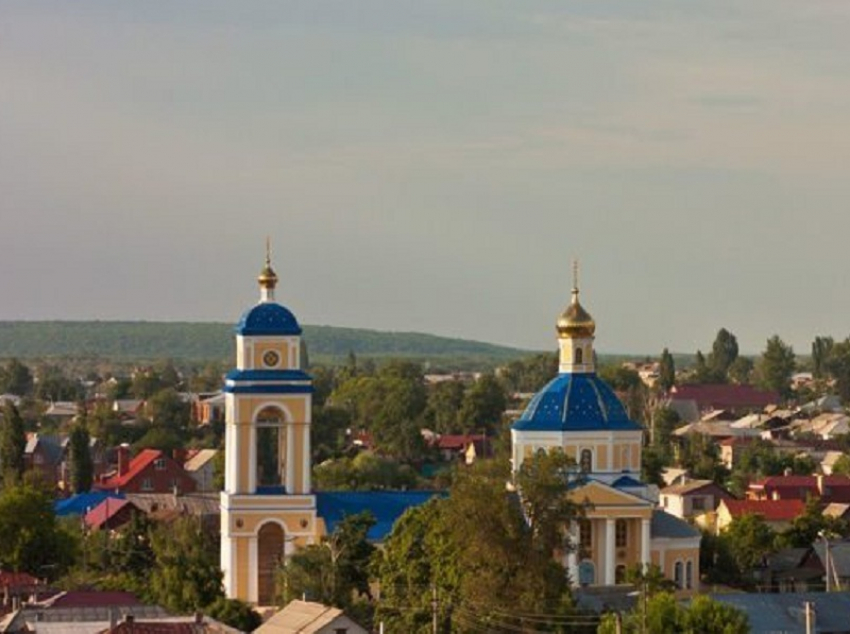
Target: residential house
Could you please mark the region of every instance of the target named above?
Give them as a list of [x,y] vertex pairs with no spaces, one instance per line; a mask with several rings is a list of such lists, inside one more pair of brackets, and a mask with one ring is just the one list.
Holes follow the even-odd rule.
[[768,405],[780,403],[780,396],[777,392],[759,389],[748,385],[722,384],[706,384],[704,385],[688,385],[674,386],[670,392],[670,399],[671,403],[692,401],[699,412],[717,409],[728,410],[738,415],[742,415],[755,411],[763,411]]
[[61,467],[64,456],[64,449],[62,440],[59,436],[34,433],[28,433],[24,453],[24,461],[25,469],[37,473],[42,481],[52,486],[57,487],[62,478]]
[[52,401],[44,413],[44,416],[54,419],[60,424],[68,423],[78,415],[79,411],[77,404],[72,401]]
[[709,595],[711,599],[738,609],[746,614],[753,634],[779,633],[788,634],[806,634],[806,604],[810,606],[814,616],[811,632],[819,634],[850,634],[850,592],[806,592],[802,593],[723,593]]
[[111,531],[118,529],[132,520],[133,516],[141,512],[132,502],[126,499],[106,498],[104,501],[84,515],[83,522],[92,531],[105,530]]
[[794,519],[805,512],[805,502],[798,499],[737,500],[731,499],[720,500],[716,513],[707,514],[697,519],[697,523],[706,528],[712,529],[718,534],[727,528],[734,520],[749,514],[761,516],[766,524],[776,531],[782,531],[789,528]]
[[850,521],[850,504],[846,503],[838,503],[834,502],[826,505],[822,512],[825,517],[829,517],[846,521]]
[[766,559],[763,567],[756,571],[757,584],[761,591],[789,593],[794,592],[821,591],[824,587],[824,567],[819,557],[812,547],[786,548],[770,555]]
[[750,484],[747,493],[747,498],[755,500],[789,500],[793,499],[805,501],[811,498],[819,498],[825,503],[837,502],[846,503],[850,502],[850,477],[838,475],[825,476],[821,475],[804,476],[790,475],[772,476]]
[[443,434],[436,439],[436,444],[444,461],[462,460],[467,465],[473,464],[477,457],[487,457],[492,455],[492,446],[490,440],[483,434],[465,434],[453,435]]
[[839,458],[847,454],[842,451],[827,451],[820,463],[821,471],[826,475],[832,475],[834,467]]
[[313,602],[294,600],[270,618],[258,628],[254,630],[254,634],[368,634],[367,630],[355,622],[340,609]]
[[219,423],[223,423],[225,419],[225,407],[226,397],[224,393],[220,391],[211,393],[203,393],[195,395],[192,400],[192,418],[200,425],[207,425],[215,422]]
[[96,487],[102,490],[126,493],[168,493],[173,491],[188,493],[194,492],[197,487],[195,480],[184,470],[181,464],[161,450],[145,449],[130,460],[129,446],[123,444],[118,450],[118,472],[101,480]]
[[794,422],[791,426],[792,433],[795,435],[814,435],[826,440],[833,439],[850,433],[850,418],[843,413],[827,412],[819,415],[809,420],[799,420]]
[[714,512],[722,499],[734,499],[734,496],[711,480],[693,480],[682,484],[666,487],[660,491],[660,505],[666,512],[682,519],[689,519],[707,512]]
[[188,456],[183,465],[184,470],[194,479],[197,485],[196,491],[201,492],[207,492],[217,490],[214,483],[215,471],[215,458],[219,450],[211,449],[202,449]]

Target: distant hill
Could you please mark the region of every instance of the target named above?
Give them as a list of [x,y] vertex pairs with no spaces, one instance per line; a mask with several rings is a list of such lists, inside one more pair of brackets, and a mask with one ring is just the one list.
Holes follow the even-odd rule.
[[[17,357],[24,359],[52,357],[99,357],[117,360],[146,360],[167,358],[187,360],[230,360],[234,353],[233,325],[221,323],[88,321],[0,321],[0,358]],[[303,326],[309,356],[313,361],[328,362],[342,361],[351,351],[359,357],[383,358],[404,357],[459,367],[492,366],[529,355],[535,352],[479,342],[411,332],[384,332],[372,330],[325,326]]]

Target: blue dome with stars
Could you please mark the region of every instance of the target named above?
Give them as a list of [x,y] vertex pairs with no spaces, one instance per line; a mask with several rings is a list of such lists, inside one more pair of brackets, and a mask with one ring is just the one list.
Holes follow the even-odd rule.
[[534,396],[520,418],[513,424],[512,429],[520,431],[596,431],[619,430],[642,430],[641,426],[629,418],[622,404],[611,388],[595,374],[596,373],[563,373],[556,377]]
[[281,305],[273,302],[262,302],[245,312],[235,328],[237,334],[245,336],[285,336],[300,335],[302,331],[293,313]]

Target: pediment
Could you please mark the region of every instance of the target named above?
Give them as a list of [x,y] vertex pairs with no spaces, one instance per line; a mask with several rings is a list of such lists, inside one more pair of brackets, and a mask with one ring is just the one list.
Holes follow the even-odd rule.
[[588,501],[593,507],[616,506],[629,506],[650,508],[654,506],[652,502],[640,497],[595,480],[592,480],[571,490],[570,497],[578,502]]

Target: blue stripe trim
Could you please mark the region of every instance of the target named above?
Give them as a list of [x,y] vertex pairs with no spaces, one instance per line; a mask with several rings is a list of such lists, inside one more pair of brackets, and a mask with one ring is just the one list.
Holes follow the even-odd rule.
[[311,381],[312,377],[304,371],[298,370],[231,370],[226,376],[226,381]]
[[314,392],[312,385],[225,385],[222,392],[236,394],[309,394]]

